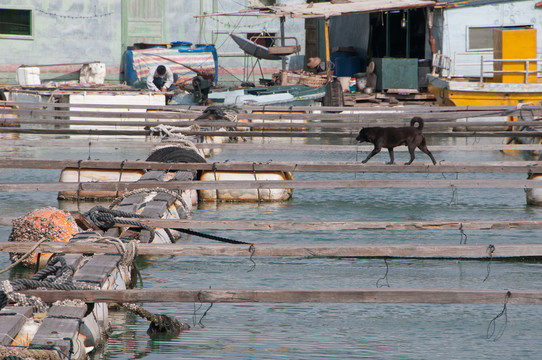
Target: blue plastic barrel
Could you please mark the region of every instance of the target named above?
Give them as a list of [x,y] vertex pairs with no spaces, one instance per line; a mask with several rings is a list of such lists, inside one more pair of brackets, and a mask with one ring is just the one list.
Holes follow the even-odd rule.
[[128,85],[132,85],[136,83],[137,79],[137,74],[133,67],[133,55],[132,51],[135,49],[133,46],[129,46],[126,51],[125,56],[125,61],[124,72],[125,80]]
[[362,63],[362,59],[353,52],[340,51],[331,53],[331,61],[335,64],[334,71],[334,75],[340,77],[351,77],[355,74],[361,72]]
[[176,41],[170,43],[171,48],[178,49],[188,49],[192,47],[192,43],[184,41]]

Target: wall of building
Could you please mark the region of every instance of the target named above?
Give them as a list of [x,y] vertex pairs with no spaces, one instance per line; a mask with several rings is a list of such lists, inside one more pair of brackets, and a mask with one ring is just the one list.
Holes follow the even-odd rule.
[[[28,0],[0,0],[0,7],[15,9],[31,9],[33,13],[33,39],[18,39],[0,38],[0,84],[15,84],[15,71],[21,64],[32,65],[65,64],[94,61],[101,61],[105,63],[110,72],[118,74],[122,53],[119,47],[121,36],[121,5],[119,1],[98,0],[90,1],[50,1]],[[61,68],[47,68],[42,71],[51,71],[50,79],[61,80],[70,78],[69,72],[76,68],[65,67]]]
[[[201,42],[215,44],[219,56],[220,76],[226,83],[233,81],[249,81],[258,83],[262,70],[265,78],[270,79],[271,75],[282,68],[282,62],[278,60],[261,60],[258,66],[255,58],[246,56],[235,42],[230,38],[230,32],[244,37],[248,33],[258,33],[269,32],[280,36],[280,18],[261,18],[254,16],[225,16],[199,18],[198,23],[201,29]],[[284,32],[286,37],[295,37],[301,48],[299,55],[294,54],[288,57],[286,67],[288,69],[302,69],[304,64],[304,52],[305,38],[304,19],[294,18],[286,18],[284,24]],[[213,6],[207,3],[207,13],[211,9],[218,13],[228,13],[240,11],[239,3],[247,3],[228,0],[214,0]],[[299,3],[301,0],[280,0],[279,3],[284,4]],[[288,39],[286,45],[293,44],[294,39]]]
[[352,47],[354,50],[357,56],[361,58],[361,69],[364,73],[367,62],[367,57],[369,37],[369,14],[357,14],[353,15],[346,15],[339,17],[332,17],[330,23],[330,51],[336,48],[345,48]]
[[[511,1],[503,3],[486,4],[482,6],[470,6],[445,9],[442,16],[442,21],[434,25],[440,25],[442,30],[441,46],[443,54],[448,56],[454,60],[454,54],[468,51],[468,30],[469,26],[485,27],[532,25],[537,31],[537,47],[538,53],[542,52],[542,8],[535,8],[536,0],[530,0],[528,1]],[[479,74],[480,64],[470,66],[458,66],[456,72],[462,75],[475,75]],[[480,63],[480,55],[457,55],[456,60],[457,63],[475,62]],[[485,54],[483,59],[492,59],[492,55]]]
[[[123,81],[124,54],[127,45],[131,45],[128,41],[126,21],[127,1],[132,6],[147,6],[155,1],[135,0],[112,1],[108,0],[0,0],[0,8],[19,9],[31,9],[33,13],[33,39],[16,39],[0,38],[0,84],[15,84],[16,69],[21,65],[67,64],[96,61],[100,61],[106,64],[107,74],[106,83],[118,83]],[[164,0],[156,3],[163,7],[162,42],[184,41],[215,44],[219,54],[220,73],[226,77],[230,74],[236,74],[232,79],[243,79],[243,72],[254,65],[254,59],[247,58],[229,36],[231,32],[242,34],[267,30],[278,34],[280,29],[279,19],[273,18],[261,19],[257,17],[241,16],[228,16],[197,18],[195,16],[204,12],[235,12],[246,8],[246,1],[214,0],[196,0],[192,1]],[[61,66],[42,68],[42,82],[53,80],[58,81],[77,79],[78,66]],[[296,36],[303,47],[304,44],[304,19],[287,19],[285,26],[286,36]],[[281,61],[261,61],[262,69],[268,75],[281,68]],[[303,58],[297,60],[295,56],[289,63],[298,66],[303,64]],[[281,0],[282,3],[292,3],[300,0]]]

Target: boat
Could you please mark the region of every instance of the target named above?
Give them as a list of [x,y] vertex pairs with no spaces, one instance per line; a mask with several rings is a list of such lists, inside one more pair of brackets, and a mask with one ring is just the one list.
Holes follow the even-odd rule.
[[[529,26],[509,28],[494,29],[493,34],[494,49],[492,53],[474,53],[480,57],[476,67],[470,62],[462,65],[479,70],[476,74],[469,76],[458,76],[452,69],[458,69],[461,64],[453,64],[451,59],[441,54],[436,54],[433,58],[433,73],[427,74],[428,90],[435,95],[438,105],[451,106],[521,106],[525,104],[538,105],[542,100],[542,80],[538,75],[539,61],[537,57],[537,30]],[[535,188],[526,188],[527,204],[532,205],[542,205],[542,192]],[[542,137],[515,137],[507,139],[507,143],[524,143],[535,144],[542,143]],[[524,130],[539,131],[542,126],[509,126],[510,130]],[[530,173],[527,178],[534,181],[542,179],[542,173]],[[518,116],[511,116],[507,119],[512,122],[518,120]],[[520,120],[533,120],[532,118],[526,119],[520,113]],[[494,118],[485,118],[491,121]],[[541,155],[534,152],[533,155]]]
[[223,93],[215,93],[209,94],[209,99],[218,101],[222,100],[225,105],[233,104],[239,106],[245,105],[262,106],[308,106],[315,105],[315,102],[325,96],[325,86],[317,87],[313,87],[305,85],[287,85],[283,86],[274,86],[247,88],[238,90],[234,90]]
[[[325,96],[325,86],[316,87],[305,85],[287,85],[279,86],[266,86],[245,88],[229,90],[221,90],[209,92],[208,98],[214,104],[232,105],[241,106],[245,105],[260,106],[315,106],[319,100]],[[186,93],[175,94],[169,104],[176,105],[195,105],[192,94]]]
[[[446,106],[515,106],[521,103],[529,103],[536,104],[542,100],[542,82],[538,75],[538,68],[536,37],[536,29],[528,27],[496,29],[493,34],[495,46],[493,52],[477,52],[462,54],[469,57],[466,63],[453,62],[450,57],[438,53],[433,56],[433,72],[427,75],[428,89],[435,97],[438,104]],[[467,76],[456,74],[460,69],[471,74]],[[471,57],[479,57],[478,62],[474,62]],[[455,54],[454,59],[459,59],[459,55]]]

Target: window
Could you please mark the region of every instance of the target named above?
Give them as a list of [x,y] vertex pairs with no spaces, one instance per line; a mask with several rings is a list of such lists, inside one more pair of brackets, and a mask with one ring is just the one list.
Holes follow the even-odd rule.
[[493,50],[493,30],[496,29],[514,27],[531,27],[529,26],[499,26],[495,27],[468,27],[467,44],[467,49],[470,51]]
[[32,37],[32,10],[10,9],[0,8],[0,37]]

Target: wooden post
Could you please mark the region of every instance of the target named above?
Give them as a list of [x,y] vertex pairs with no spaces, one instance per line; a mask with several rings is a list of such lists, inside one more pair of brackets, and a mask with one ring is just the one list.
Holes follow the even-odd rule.
[[327,81],[330,82],[332,80],[330,68],[331,66],[330,53],[330,49],[329,28],[329,24],[330,20],[326,17],[324,21],[325,44],[326,66],[326,71]]

